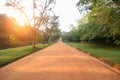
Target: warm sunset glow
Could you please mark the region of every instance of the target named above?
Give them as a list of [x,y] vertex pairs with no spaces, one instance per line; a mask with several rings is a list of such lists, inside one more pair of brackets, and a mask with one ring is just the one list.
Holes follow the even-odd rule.
[[[79,1],[77,0],[56,0],[56,2],[55,6],[54,11],[57,16],[59,16],[60,23],[60,27],[59,28],[63,30],[61,31],[69,31],[70,29],[70,25],[72,24],[76,26],[78,24],[76,22],[78,18],[81,18],[82,14],[78,14],[80,13],[78,11],[75,4]],[[26,22],[22,19],[18,17],[21,16],[15,13],[15,10],[11,9],[13,10],[11,11],[10,7],[7,7],[6,9],[2,6],[0,9],[0,11],[8,14],[11,14],[11,16],[15,16],[20,24],[20,25],[24,25],[24,22]],[[25,8],[25,12],[30,19],[32,18],[32,13],[31,9],[33,0],[20,0],[22,1],[22,5],[24,5],[26,9]],[[3,4],[4,5],[5,4],[5,0],[0,0],[3,2],[0,2],[1,6]],[[64,8],[64,12],[63,10]],[[32,22],[31,23],[32,25]]]
[[18,23],[20,26],[24,26],[25,24],[25,19],[17,17],[14,17],[17,19]]
[[21,26],[24,26],[26,22],[26,17],[25,17],[21,15],[15,11],[12,11],[14,12],[10,12],[12,13],[7,15],[10,17],[13,17],[17,20],[17,24]]
[[20,26],[24,26],[25,23],[22,21],[18,21],[20,25]]
[[[27,21],[27,20],[24,14],[20,14],[22,13],[18,10],[11,7],[8,7],[4,6],[6,2],[5,0],[2,0],[0,4],[0,13],[3,13],[4,15],[4,13],[8,15],[9,17],[13,17],[17,20],[18,24],[18,25],[23,26],[24,26]],[[25,7],[25,10],[24,10],[26,14],[29,19],[29,21],[32,17],[32,12],[31,8],[28,8],[32,6],[31,3],[32,5],[32,0],[26,0],[26,1],[25,1],[24,0],[21,4]],[[32,22],[29,23],[32,24]],[[26,3],[26,2],[27,1],[28,3]]]

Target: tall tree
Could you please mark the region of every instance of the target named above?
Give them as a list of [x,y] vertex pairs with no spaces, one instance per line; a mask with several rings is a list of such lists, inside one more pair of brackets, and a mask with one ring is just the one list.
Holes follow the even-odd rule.
[[[45,22],[45,28],[43,32],[42,33],[43,40],[47,43],[51,42],[55,42],[56,41],[60,38],[61,34],[61,30],[57,27],[59,27],[59,23],[58,16],[52,15],[54,16],[47,16],[47,18]],[[49,18],[49,19],[48,20],[48,18]]]
[[33,34],[33,47],[35,47],[36,37],[36,33],[39,29],[44,23],[45,17],[47,12],[52,10],[53,6],[55,3],[55,1],[53,0],[33,0],[33,6],[29,7],[30,9],[31,7],[31,12],[32,16],[30,19],[30,17],[26,12],[26,8],[25,3],[23,6],[22,2],[26,0],[7,0],[6,5],[7,6],[11,6],[15,9],[20,11],[18,12],[22,13],[20,14],[26,18],[26,25],[31,27],[31,30]]
[[[83,33],[81,33],[82,35],[82,39],[86,39],[90,40],[95,39],[99,40],[101,39],[103,41],[110,42],[108,41],[114,42],[116,40],[120,40],[118,37],[120,36],[120,24],[119,26],[120,22],[120,6],[115,4],[114,5],[115,1],[115,0],[98,0],[100,1],[96,0],[79,0],[79,2],[77,4],[78,8],[80,12],[86,10],[84,11],[88,11],[87,15],[85,16],[87,16],[87,20],[86,21],[88,22],[86,22],[82,25],[78,25],[81,26],[80,29],[80,31],[81,29]],[[120,1],[116,0],[118,3]],[[100,39],[97,39],[98,38]]]

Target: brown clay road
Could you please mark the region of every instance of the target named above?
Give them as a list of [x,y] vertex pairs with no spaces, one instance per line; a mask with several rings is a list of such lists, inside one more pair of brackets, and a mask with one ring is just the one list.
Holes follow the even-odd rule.
[[76,49],[69,46],[64,43],[60,42],[58,42],[44,49],[34,53],[34,54],[28,56],[14,62],[0,69],[0,80],[120,80],[120,75],[115,72],[104,65],[101,62],[94,58]]

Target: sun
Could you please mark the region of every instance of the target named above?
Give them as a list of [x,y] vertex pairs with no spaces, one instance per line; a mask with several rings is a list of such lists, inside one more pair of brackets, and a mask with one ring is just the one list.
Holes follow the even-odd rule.
[[26,18],[24,16],[20,15],[20,13],[15,11],[11,11],[11,13],[7,14],[9,17],[12,17],[16,19],[18,25],[20,26],[24,26],[26,21]]
[[[24,26],[27,22],[28,25],[28,21],[29,22],[27,18],[29,18],[31,19],[31,15],[27,15],[29,16],[27,17],[24,15],[22,15],[18,12],[15,13],[14,11],[11,13],[14,13],[10,16],[14,16],[12,17],[16,18],[17,21],[20,26]],[[31,22],[30,21],[30,23],[31,23]]]
[[19,18],[18,20],[17,18],[18,23],[20,26],[24,26],[25,24],[24,20]]
[[15,17],[18,23],[18,25],[23,26],[25,25],[25,20],[27,19],[23,16],[22,16],[18,13],[19,14],[14,14],[13,17]]
[[[32,8],[29,8],[32,6],[34,5],[30,5],[34,3],[33,2],[32,0],[22,0],[20,5],[24,7],[23,13],[24,12],[23,14],[19,9],[17,9],[12,7],[4,6],[1,7],[1,5],[4,5],[6,2],[5,0],[0,0],[3,2],[0,2],[0,13],[7,14],[7,16],[12,17],[16,19],[18,25],[23,26],[26,24],[32,25],[33,23],[33,19],[32,21],[33,16],[33,12]],[[4,4],[3,4],[3,3],[4,3]]]

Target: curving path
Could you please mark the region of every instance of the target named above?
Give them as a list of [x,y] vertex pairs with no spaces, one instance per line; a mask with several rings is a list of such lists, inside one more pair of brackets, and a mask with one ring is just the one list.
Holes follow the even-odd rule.
[[74,48],[69,46],[66,44],[62,42],[58,42],[42,50],[35,52],[35,53],[23,58],[12,63],[0,69],[0,80],[120,80],[120,75],[116,73],[116,72],[112,70],[103,63],[92,57]]

